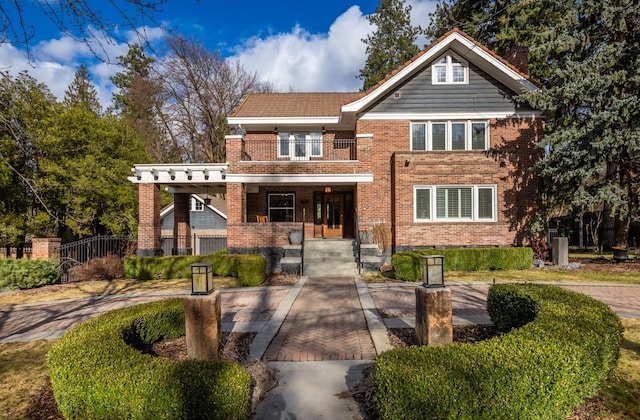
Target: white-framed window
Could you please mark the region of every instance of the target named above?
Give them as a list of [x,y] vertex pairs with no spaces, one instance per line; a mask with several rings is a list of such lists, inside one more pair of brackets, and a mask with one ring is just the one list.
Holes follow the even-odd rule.
[[190,211],[203,211],[204,209],[204,203],[198,199],[192,196],[190,199]]
[[269,222],[295,222],[295,193],[270,193],[268,196],[268,218]]
[[292,160],[308,160],[313,157],[322,157],[322,132],[278,132],[278,158],[289,158]]
[[488,222],[497,220],[497,187],[493,185],[447,185],[443,186],[414,186],[414,222],[458,222],[462,221],[477,222]]
[[449,54],[441,57],[435,61],[432,67],[432,84],[468,84],[468,63],[464,60],[453,54]]
[[489,121],[483,121],[464,120],[458,121],[454,120],[452,121],[441,121],[415,122],[411,123],[411,150],[418,151],[471,150],[487,150],[489,147]]

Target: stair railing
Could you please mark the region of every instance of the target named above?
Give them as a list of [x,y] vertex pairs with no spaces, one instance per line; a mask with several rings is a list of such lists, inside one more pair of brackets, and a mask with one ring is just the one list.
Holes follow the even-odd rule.
[[357,209],[358,208],[354,209],[355,232],[355,238],[357,253],[357,261],[358,272],[360,276],[362,273],[361,249],[361,244],[359,230],[359,224],[358,213]]
[[305,230],[306,212],[306,208],[303,207],[302,232],[301,253],[301,258],[300,275],[303,276],[304,274],[304,258],[305,236]]

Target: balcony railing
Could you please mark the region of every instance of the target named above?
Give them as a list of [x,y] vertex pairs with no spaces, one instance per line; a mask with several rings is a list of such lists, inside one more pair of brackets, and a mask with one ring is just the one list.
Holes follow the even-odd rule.
[[253,139],[249,140],[245,139],[242,161],[352,161],[357,160],[357,154],[356,139],[333,139],[329,140],[319,139]]

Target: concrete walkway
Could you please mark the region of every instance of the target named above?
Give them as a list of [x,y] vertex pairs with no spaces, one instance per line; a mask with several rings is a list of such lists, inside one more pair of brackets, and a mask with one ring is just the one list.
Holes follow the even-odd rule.
[[[258,408],[255,419],[363,419],[356,402],[350,396],[350,390],[361,381],[364,369],[372,365],[376,355],[391,348],[386,328],[413,328],[415,320],[415,283],[391,283],[365,284],[357,277],[329,278],[302,278],[295,286],[221,289],[222,331],[257,332],[250,349],[250,358],[265,361],[278,371],[279,383]],[[185,296],[186,292],[176,293],[157,293],[107,296],[95,298],[18,305],[0,306],[0,342],[23,341],[58,338],[75,324],[116,308],[154,300]],[[447,284],[452,292],[454,325],[489,323],[485,307],[490,283],[452,282]],[[581,284],[559,284],[589,295],[607,304],[622,317],[640,318],[640,286]]]

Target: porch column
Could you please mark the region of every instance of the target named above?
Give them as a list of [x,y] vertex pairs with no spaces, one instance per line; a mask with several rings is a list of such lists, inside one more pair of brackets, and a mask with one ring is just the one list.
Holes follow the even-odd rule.
[[160,194],[159,185],[151,183],[138,183],[139,205],[138,242],[137,256],[153,256],[162,255],[161,241],[160,204]]
[[191,240],[190,215],[190,194],[186,193],[176,193],[174,196],[174,242],[172,252],[173,255],[192,255]]

